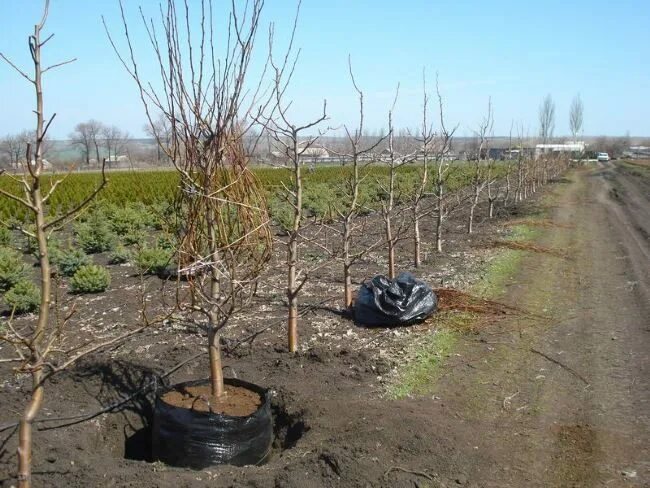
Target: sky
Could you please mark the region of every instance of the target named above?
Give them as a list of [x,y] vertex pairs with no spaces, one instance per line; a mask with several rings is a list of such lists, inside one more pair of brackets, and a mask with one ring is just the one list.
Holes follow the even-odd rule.
[[[569,134],[568,114],[571,100],[579,93],[584,105],[584,135],[650,136],[650,0],[400,0],[303,0],[295,44],[302,50],[288,95],[296,123],[318,117],[326,98],[329,119],[325,126],[356,125],[358,120],[358,103],[348,73],[348,55],[352,61],[356,80],[364,92],[366,127],[371,131],[384,130],[397,85],[401,86],[394,116],[396,128],[415,128],[421,123],[423,70],[427,73],[428,91],[433,93],[435,77],[438,73],[448,124],[459,126],[458,135],[471,135],[486,114],[489,98],[494,109],[494,135],[507,135],[513,123],[532,136],[538,133],[538,107],[548,93],[556,104],[556,136]],[[143,137],[146,120],[136,86],[120,64],[102,26],[101,15],[122,47],[118,0],[52,0],[45,31],[56,35],[42,51],[45,66],[75,57],[78,61],[45,74],[45,114],[58,114],[50,130],[51,138],[66,139],[77,123],[93,118],[127,131],[134,137]],[[0,51],[21,67],[30,68],[27,38],[41,14],[42,0],[0,0]],[[34,89],[8,66],[0,62],[0,136],[34,127]],[[266,0],[255,60],[261,60],[267,48],[267,23],[275,23],[277,53],[282,51],[292,25],[297,3],[293,0]],[[144,77],[156,84],[157,72],[138,16],[139,4],[148,18],[158,13],[158,0],[123,0]],[[215,0],[215,12],[222,12],[229,1]],[[254,77],[259,68],[255,65],[250,72]],[[198,0],[189,0],[192,6],[200,5]]]

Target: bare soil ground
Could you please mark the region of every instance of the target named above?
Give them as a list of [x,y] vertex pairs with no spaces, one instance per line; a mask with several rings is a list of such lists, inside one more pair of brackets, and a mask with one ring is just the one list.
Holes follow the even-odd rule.
[[633,172],[626,166],[610,163],[573,173],[565,184],[546,199],[552,206],[550,219],[559,226],[545,232],[540,244],[567,252],[565,258],[537,253],[526,258],[504,299],[547,317],[543,320],[520,319],[502,322],[482,335],[478,343],[468,343],[447,366],[455,370],[439,384],[440,395],[465,423],[475,428],[474,455],[466,459],[466,478],[479,486],[582,487],[607,486],[650,486],[650,253],[650,172]]
[[[317,282],[308,288],[300,331],[303,348],[294,357],[286,353],[281,272],[267,276],[251,313],[232,324],[230,336],[233,340],[250,336],[265,325],[273,326],[226,355],[227,373],[273,389],[276,426],[275,451],[265,466],[237,468],[225,466],[203,471],[184,470],[148,462],[152,396],[139,396],[111,411],[62,428],[71,421],[43,421],[35,435],[35,482],[38,486],[265,487],[359,487],[646,486],[650,483],[648,337],[650,310],[649,284],[650,179],[644,171],[610,164],[574,172],[569,179],[552,185],[544,203],[551,225],[545,226],[538,247],[563,253],[529,252],[524,257],[520,273],[510,282],[502,301],[531,312],[482,327],[477,334],[465,335],[447,360],[433,395],[395,400],[385,398],[386,384],[414,344],[430,336],[435,320],[409,328],[385,330],[358,328],[337,309],[342,287],[336,269],[324,269]],[[175,324],[149,331],[119,348],[94,356],[54,381],[47,393],[43,419],[92,413],[128,396],[162,373],[204,350],[204,339],[193,329]],[[492,244],[504,232],[506,219],[525,219],[538,210],[533,206],[516,207],[493,222],[484,220],[471,240],[463,233],[464,215],[454,216],[445,255],[430,254],[427,264],[416,273],[431,283],[464,288],[480,279],[483,268],[498,251]],[[126,267],[115,270],[113,291],[83,300],[77,326],[80,333],[89,328],[107,330],[137,320],[139,303],[133,271]],[[3,369],[0,390],[0,427],[15,420],[23,404],[25,378],[10,378]],[[0,443],[0,484],[13,485],[15,438],[9,428],[1,433]],[[206,360],[202,356],[182,366],[169,378],[172,383],[208,376]],[[385,258],[374,252],[356,271],[359,280],[385,270]],[[400,268],[410,269],[405,241]]]

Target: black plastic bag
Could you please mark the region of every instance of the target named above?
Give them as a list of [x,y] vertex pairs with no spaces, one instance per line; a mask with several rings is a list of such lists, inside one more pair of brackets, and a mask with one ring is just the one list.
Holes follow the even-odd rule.
[[354,308],[355,319],[358,323],[370,326],[392,326],[409,325],[423,320],[437,309],[437,297],[426,283],[417,279],[409,273],[401,273],[396,279],[391,280],[384,276],[376,276],[371,280],[363,283],[358,293]]
[[[227,464],[240,466],[262,464],[268,457],[273,443],[273,424],[268,391],[256,385],[236,379],[224,379],[225,384],[246,388],[261,395],[262,403],[256,412],[247,417],[238,417],[208,412],[201,412],[170,405],[161,400],[161,395],[157,396],[154,414],[152,451],[154,460],[159,460],[169,465],[202,469],[212,465]],[[183,383],[175,386],[192,386],[204,384],[209,380],[200,380]]]

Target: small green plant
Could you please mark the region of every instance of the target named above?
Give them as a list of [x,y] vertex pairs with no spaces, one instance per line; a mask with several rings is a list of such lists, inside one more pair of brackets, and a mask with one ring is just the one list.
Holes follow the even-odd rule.
[[144,230],[137,230],[135,229],[130,231],[122,236],[122,242],[126,245],[142,246],[146,241],[146,235]]
[[335,209],[338,204],[338,197],[334,189],[329,185],[320,183],[309,185],[305,188],[303,205],[307,215],[317,217],[329,221],[333,220],[335,213]]
[[157,241],[156,247],[163,249],[172,251],[177,248],[177,242],[176,238],[172,235],[165,233],[163,233],[158,236]]
[[281,229],[285,234],[290,228],[293,221],[293,210],[289,204],[279,196],[274,196],[268,200],[270,214],[273,220]]
[[108,256],[108,264],[115,265],[127,263],[132,257],[132,252],[125,247],[119,244]]
[[109,271],[100,265],[82,265],[75,273],[70,282],[71,289],[75,293],[97,293],[105,291],[110,284],[111,279]]
[[13,240],[13,236],[11,230],[3,226],[1,227],[0,228],[0,246],[4,246],[8,247],[11,246]]
[[115,246],[116,242],[116,236],[112,231],[104,215],[100,213],[94,213],[87,221],[78,223],[75,227],[76,240],[84,251],[89,254],[103,252],[112,250]]
[[4,300],[12,311],[16,314],[21,314],[35,311],[39,308],[41,297],[40,288],[30,281],[26,280],[20,280],[4,295]]
[[163,273],[170,264],[173,253],[170,249],[155,247],[148,248],[144,247],[136,254],[135,263],[143,274],[158,274]]
[[140,205],[133,204],[123,207],[118,207],[113,209],[110,215],[109,220],[111,229],[119,236],[123,236],[137,232],[142,231],[153,219],[151,215],[144,206]]
[[80,267],[91,264],[92,263],[92,259],[80,249],[69,249],[58,251],[52,255],[52,264],[57,268],[58,272],[64,276],[73,276]]
[[0,247],[0,291],[5,291],[11,288],[26,276],[26,267],[21,255],[15,250],[5,247]]

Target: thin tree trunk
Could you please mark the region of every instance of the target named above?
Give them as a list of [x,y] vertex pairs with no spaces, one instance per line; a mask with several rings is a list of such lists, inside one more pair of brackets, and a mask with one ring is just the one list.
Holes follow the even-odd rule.
[[444,210],[443,206],[444,204],[443,193],[443,189],[442,185],[440,181],[438,181],[437,188],[437,202],[436,225],[436,249],[438,253],[442,252],[442,236],[443,228]]
[[[214,328],[212,324],[208,335],[209,347],[210,379],[211,390],[211,394],[216,397],[221,397],[225,394],[222,363],[220,345],[220,335]],[[214,320],[212,317],[210,320]]]
[[393,237],[390,215],[386,222],[386,236],[388,248],[388,274],[390,279],[395,279],[395,243]]
[[349,310],[352,306],[352,288],[351,267],[352,265],[350,253],[353,219],[356,215],[359,193],[359,188],[360,182],[359,178],[358,155],[353,156],[353,169],[352,192],[352,197],[348,211],[344,218],[343,247],[344,302],[345,308]]
[[96,155],[96,164],[99,165],[100,163],[99,152],[99,148],[97,143],[96,142],[94,143]]
[[351,308],[352,304],[352,283],[350,269],[351,265],[350,260],[350,249],[351,217],[346,216],[344,220],[343,247],[343,269],[344,291],[344,307],[347,309]]
[[352,283],[349,263],[344,263],[344,286],[345,308],[349,310],[352,306]]
[[38,370],[32,373],[32,394],[31,399],[25,410],[22,418],[19,423],[18,446],[17,450],[18,458],[18,488],[31,488],[32,443],[33,444],[32,436],[33,422],[39,412],[42,405],[44,393],[41,383],[42,371]]
[[288,346],[289,352],[293,353],[297,351],[298,337],[297,325],[298,313],[298,305],[297,294],[292,294],[289,298],[288,323]]
[[[220,397],[225,394],[220,346],[220,339],[219,334],[216,328],[219,324],[220,320],[220,311],[216,305],[211,305],[208,315],[209,323],[208,341],[210,370],[210,378],[211,392],[213,396]],[[210,209],[210,213],[207,222],[210,239],[211,252],[210,255],[213,263],[218,263],[220,260],[218,249],[218,240],[215,225],[216,215],[213,213],[215,209]],[[212,265],[210,273],[210,297],[213,304],[218,303],[221,293],[221,286],[216,265]]]
[[473,232],[473,222],[475,207],[476,206],[472,203],[470,207],[470,211],[468,220],[467,229],[468,234],[472,234]]
[[[32,440],[32,425],[41,408],[44,394],[42,382],[42,371],[39,364],[42,360],[40,356],[42,342],[49,319],[49,314],[51,287],[51,277],[43,199],[40,190],[40,177],[42,169],[42,144],[44,129],[42,79],[40,52],[40,31],[42,24],[35,26],[34,41],[32,53],[35,71],[34,83],[36,92],[36,113],[37,117],[36,138],[36,151],[34,156],[33,183],[30,190],[30,197],[36,216],[36,236],[38,241],[41,288],[41,297],[39,307],[39,315],[31,346],[32,355],[30,363],[34,368],[31,373],[32,377],[32,391],[30,401],[26,408],[19,424],[18,465],[18,488],[31,488]],[[27,164],[31,166],[31,156],[28,145]]]
[[467,230],[468,234],[473,233],[473,223],[475,211],[476,206],[477,206],[480,193],[479,187],[475,186],[474,190],[474,194],[470,208],[469,218],[468,219]]
[[413,210],[414,234],[414,267],[417,268],[421,265],[421,240],[419,224],[419,201],[416,201]]
[[292,229],[289,238],[287,259],[288,269],[288,282],[287,297],[289,309],[288,320],[288,347],[290,352],[295,352],[297,348],[298,338],[297,326],[298,310],[298,287],[296,280],[298,257],[298,240],[302,214],[302,177],[298,151],[298,137],[294,131],[292,140],[293,142],[293,168],[295,183],[295,191],[293,205],[294,212],[293,216]]

